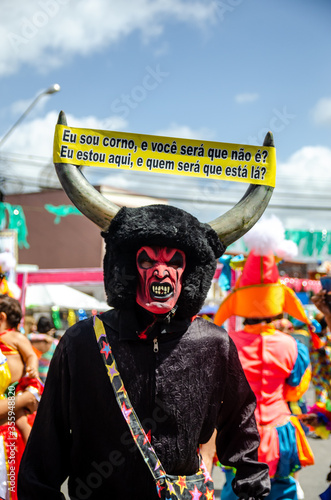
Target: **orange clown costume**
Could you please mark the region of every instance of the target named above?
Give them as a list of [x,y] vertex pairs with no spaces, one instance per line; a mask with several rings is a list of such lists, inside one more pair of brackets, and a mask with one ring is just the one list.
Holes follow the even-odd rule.
[[[236,346],[247,379],[257,399],[255,415],[261,440],[259,451],[259,460],[268,464],[272,487],[267,500],[285,499],[290,500],[297,500],[296,483],[291,475],[302,467],[314,464],[314,457],[298,419],[291,414],[287,401],[297,401],[307,390],[311,376],[308,348],[287,334],[277,330],[271,321],[284,312],[302,321],[310,328],[310,322],[306,315],[302,305],[292,290],[280,283],[272,241],[265,241],[261,247],[253,236],[244,242],[251,245],[251,250],[244,265],[242,273],[231,293],[224,300],[215,316],[215,324],[222,325],[231,316],[235,315],[245,318],[243,330],[229,333]],[[222,500],[236,499],[230,484],[234,476],[233,472],[226,471],[227,481],[221,496]],[[277,219],[267,223],[271,229],[278,224]],[[313,334],[313,341],[317,339]],[[264,240],[268,238],[263,234]]]

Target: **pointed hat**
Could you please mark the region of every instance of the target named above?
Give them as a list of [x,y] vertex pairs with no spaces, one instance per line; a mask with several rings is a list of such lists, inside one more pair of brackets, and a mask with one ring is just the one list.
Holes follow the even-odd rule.
[[284,237],[284,230],[280,221],[275,216],[269,219],[262,219],[247,235],[245,242],[250,251],[241,275],[232,291],[222,303],[215,317],[215,323],[221,325],[232,315],[241,316],[247,318],[270,318],[285,312],[308,325],[311,323],[294,291],[280,282],[275,258],[293,257],[297,251],[296,244],[286,241]]

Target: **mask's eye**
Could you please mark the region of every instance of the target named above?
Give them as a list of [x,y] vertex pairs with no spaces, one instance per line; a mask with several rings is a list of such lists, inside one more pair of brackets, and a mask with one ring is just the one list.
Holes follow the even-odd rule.
[[182,255],[178,252],[177,251],[168,263],[169,267],[171,267],[175,269],[182,268],[184,263]]
[[149,257],[146,251],[142,251],[138,257],[138,266],[144,269],[148,269],[152,267],[155,263],[155,261]]

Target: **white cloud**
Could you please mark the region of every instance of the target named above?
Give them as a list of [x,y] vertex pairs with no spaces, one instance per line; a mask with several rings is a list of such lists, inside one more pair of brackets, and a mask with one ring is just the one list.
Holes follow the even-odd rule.
[[312,110],[312,115],[314,123],[318,125],[326,126],[330,126],[331,124],[331,98],[321,98],[316,104]]
[[161,34],[167,20],[189,23],[203,26],[206,22],[215,22],[215,2],[199,0],[194,1],[174,0],[126,0],[119,2],[112,0],[82,0],[75,2],[68,0],[27,0],[2,0],[0,26],[0,75],[16,73],[21,65],[26,63],[35,67],[41,72],[53,67],[59,67],[75,55],[86,55],[101,49],[136,31],[140,32],[145,43]]
[[259,94],[257,93],[240,93],[242,94],[237,94],[235,97],[235,101],[240,104],[246,103],[248,102],[252,102],[256,101],[259,97]]
[[205,140],[213,140],[216,134],[211,130],[206,128],[202,128],[194,130],[190,127],[186,125],[180,125],[175,123],[171,123],[166,129],[161,129],[156,131],[155,134],[160,136],[182,138],[188,139]]
[[290,183],[298,187],[304,187],[312,192],[315,192],[317,185],[319,190],[324,191],[329,193],[331,187],[327,183],[331,182],[331,149],[320,146],[306,146],[296,152],[285,162],[278,165],[277,170],[277,177],[280,186],[286,186]]
[[318,146],[306,146],[297,151],[289,157],[286,162],[278,164],[277,169],[277,180],[275,189],[270,204],[279,207],[275,209],[267,208],[281,218],[286,228],[290,229],[321,230],[325,228],[331,231],[331,222],[330,215],[331,204],[330,200],[331,178],[331,149],[326,147]]
[[[13,133],[3,147],[1,151],[13,152],[26,155],[31,154],[37,156],[52,157],[52,148],[55,126],[58,119],[58,112],[52,111],[42,118],[38,118],[21,124]],[[108,117],[101,120],[91,116],[78,118],[69,114],[66,115],[68,125],[72,127],[78,127],[96,129],[105,129],[122,130],[126,127],[127,123],[123,118],[115,116]]]
[[[58,119],[58,113],[55,111],[50,111],[46,116],[21,123],[19,127],[10,135],[2,148],[2,159],[0,171],[0,177],[6,178],[5,187],[5,191],[8,195],[10,192],[31,191],[38,190],[38,186],[57,186],[57,179],[52,162],[54,129]],[[111,116],[101,120],[91,116],[77,118],[69,114],[66,115],[68,126],[96,129],[102,129],[123,130],[127,125],[126,121],[119,117],[115,116]]]

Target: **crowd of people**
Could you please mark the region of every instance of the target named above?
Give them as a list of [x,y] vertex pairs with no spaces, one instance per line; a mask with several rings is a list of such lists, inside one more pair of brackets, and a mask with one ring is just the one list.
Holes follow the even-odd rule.
[[[314,463],[313,455],[303,435],[326,438],[331,430],[330,415],[331,390],[330,385],[331,363],[331,311],[327,301],[327,292],[323,290],[311,298],[319,312],[316,317],[314,329],[321,340],[321,347],[315,348],[309,332],[310,321],[299,303],[279,311],[279,301],[269,300],[262,318],[258,319],[254,294],[250,296],[246,289],[245,303],[249,309],[251,317],[244,321],[244,330],[230,334],[235,343],[247,378],[258,401],[258,408],[255,414],[261,439],[259,461],[268,463],[272,484],[277,483],[277,473],[281,475],[281,488],[287,491],[287,498],[296,498],[289,490],[289,481],[294,483],[299,500],[304,497],[297,477],[300,468]],[[32,426],[51,360],[58,342],[54,336],[55,329],[51,319],[43,316],[31,323],[30,316],[22,324],[22,312],[18,301],[3,294],[0,298],[0,379],[1,388],[0,415],[0,435],[2,440],[1,463],[1,484],[0,497],[6,498],[4,466],[13,456],[15,461],[15,475],[9,476],[11,483],[17,484],[18,467]],[[279,416],[286,420],[285,427],[293,424],[293,414],[300,419],[304,433],[299,432],[296,422],[294,440],[300,439],[300,448],[306,451],[306,456],[295,455],[293,463],[288,460],[289,438],[290,432],[281,430],[284,424]],[[200,447],[207,468],[212,474],[213,464],[218,462],[215,444],[216,430],[211,440]],[[231,485],[235,472],[233,468],[224,468],[226,480],[221,496],[222,500],[239,498],[233,492]],[[229,311],[226,301],[220,308],[215,318],[215,324],[223,324],[230,313],[241,315],[237,305],[234,311]],[[315,392],[315,405],[308,410],[304,397],[310,380],[309,371],[311,366],[311,379]],[[256,264],[256,255],[252,255],[242,275],[243,280]],[[282,434],[283,449],[276,445],[280,437],[270,435],[273,429]],[[259,362],[266,364],[268,373],[260,371]],[[281,498],[278,488],[271,498]],[[287,469],[279,462],[285,457],[287,461]],[[14,487],[10,499],[17,499]],[[15,404],[10,407],[10,401],[15,396]],[[305,350],[304,345],[309,345],[309,356]],[[263,345],[264,358],[261,355],[261,341]],[[261,315],[261,300],[257,305]],[[288,314],[292,321],[284,317],[284,312]],[[15,414],[14,420],[7,416]],[[264,412],[263,405],[269,408]],[[293,343],[293,338],[300,341]],[[249,286],[247,280],[244,286]]]

